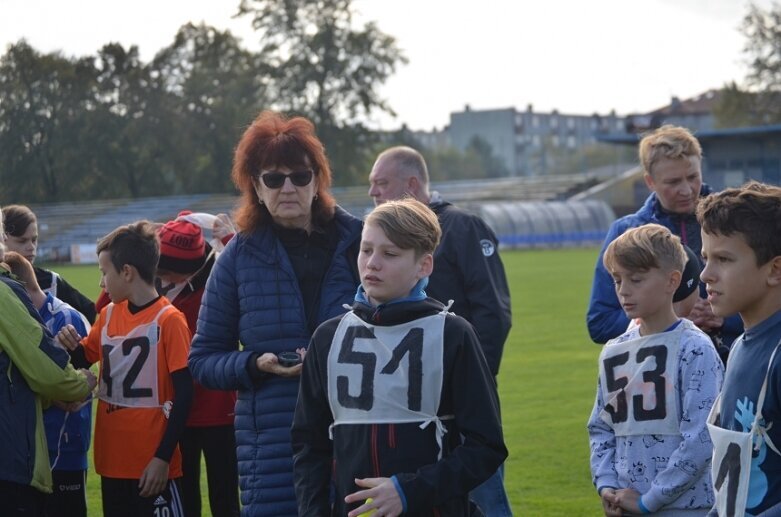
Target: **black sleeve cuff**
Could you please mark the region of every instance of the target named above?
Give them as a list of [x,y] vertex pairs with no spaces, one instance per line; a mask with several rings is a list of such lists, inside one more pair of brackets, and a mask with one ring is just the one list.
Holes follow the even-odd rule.
[[257,353],[252,353],[247,363],[246,367],[252,381],[256,384],[262,382],[268,378],[271,374],[262,371],[257,368],[257,358],[261,355]]

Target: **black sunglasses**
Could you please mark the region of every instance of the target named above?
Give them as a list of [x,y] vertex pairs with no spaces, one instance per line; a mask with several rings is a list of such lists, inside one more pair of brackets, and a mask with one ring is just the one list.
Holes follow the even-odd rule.
[[294,171],[288,174],[280,172],[273,171],[262,173],[259,176],[265,186],[271,189],[280,189],[284,184],[286,178],[290,178],[293,185],[299,187],[303,187],[309,185],[312,180],[313,174],[313,170],[304,170],[300,171]]

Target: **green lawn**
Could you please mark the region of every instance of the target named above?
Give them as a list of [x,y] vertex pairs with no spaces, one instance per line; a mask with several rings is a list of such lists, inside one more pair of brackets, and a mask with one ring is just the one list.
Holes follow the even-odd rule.
[[[600,348],[589,341],[584,319],[597,249],[575,249],[546,251],[507,251],[502,254],[513,296],[513,328],[505,348],[499,381],[505,436],[510,452],[506,465],[506,485],[516,516],[602,516],[600,502],[591,485],[588,463],[588,441],[585,425],[593,403],[596,378],[596,362]],[[99,292],[97,266],[56,266],[56,270],[88,296],[96,297]],[[89,476],[88,496],[90,515],[101,515],[99,478],[94,474]],[[204,515],[209,515],[208,504],[204,498]]]

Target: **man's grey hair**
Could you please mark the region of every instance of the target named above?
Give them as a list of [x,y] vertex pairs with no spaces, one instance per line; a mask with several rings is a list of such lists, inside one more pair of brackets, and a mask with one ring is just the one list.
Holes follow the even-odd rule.
[[425,160],[421,154],[416,150],[407,146],[397,146],[387,149],[378,156],[377,161],[390,161],[393,165],[393,169],[404,174],[406,176],[414,176],[418,178],[426,191],[429,183],[429,174]]

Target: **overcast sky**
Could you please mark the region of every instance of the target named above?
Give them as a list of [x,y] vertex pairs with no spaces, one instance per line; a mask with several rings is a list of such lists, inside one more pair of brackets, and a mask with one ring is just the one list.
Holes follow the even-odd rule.
[[[744,39],[737,29],[747,9],[746,0],[528,0],[353,0],[362,20],[375,20],[383,31],[396,37],[409,60],[380,90],[398,117],[382,117],[369,123],[389,130],[405,123],[413,129],[440,128],[448,123],[450,113],[469,105],[474,109],[534,106],[534,110],[581,114],[606,113],[614,109],[620,114],[649,111],[668,103],[672,95],[686,98],[745,76]],[[94,54],[102,45],[111,41],[138,45],[143,59],[150,60],[159,49],[170,44],[178,28],[189,21],[203,22],[221,29],[229,28],[251,48],[258,37],[250,28],[248,18],[232,19],[239,2],[235,0],[0,0],[0,43],[3,53],[6,45],[24,38],[35,48],[44,51],[60,50],[69,55]],[[772,0],[758,0],[759,6],[769,6]]]

